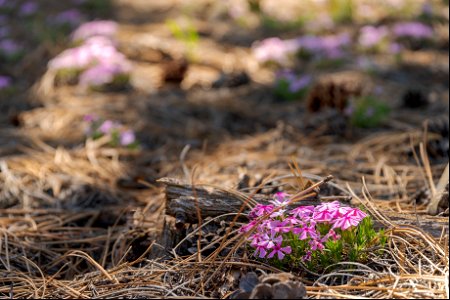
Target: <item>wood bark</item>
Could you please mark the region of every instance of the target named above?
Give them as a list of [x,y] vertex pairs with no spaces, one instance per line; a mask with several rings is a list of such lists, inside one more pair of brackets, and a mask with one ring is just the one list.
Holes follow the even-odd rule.
[[[212,217],[216,217],[221,215],[239,212],[245,204],[246,200],[250,198],[261,204],[269,204],[273,197],[261,194],[257,194],[253,195],[242,193],[241,194],[229,192],[219,189],[200,186],[193,186],[172,178],[162,178],[157,181],[166,184],[165,192],[166,200],[166,214],[175,217],[177,224],[194,223],[198,223],[198,212],[200,212],[201,218]],[[297,205],[318,205],[320,202],[317,196],[299,201]],[[248,206],[243,209],[243,212],[248,212],[251,206]]]

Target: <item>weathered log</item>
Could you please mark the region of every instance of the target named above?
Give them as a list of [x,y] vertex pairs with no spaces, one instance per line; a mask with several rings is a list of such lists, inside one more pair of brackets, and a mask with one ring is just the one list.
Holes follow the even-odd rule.
[[[193,186],[172,178],[162,178],[157,181],[166,185],[165,191],[166,197],[166,214],[175,218],[177,227],[186,223],[194,224],[198,222],[198,211],[200,211],[202,219],[209,217],[216,217],[227,214],[238,213],[246,201],[250,197],[255,201],[262,204],[268,204],[272,199],[269,195],[259,194],[252,195],[244,193],[235,193],[217,188],[213,188],[200,185]],[[444,222],[442,218],[433,218],[429,219],[422,216],[418,224],[416,216],[385,212],[385,215],[397,225],[402,226],[412,226],[420,228],[435,237],[439,237],[443,231],[448,233],[448,222]],[[320,198],[317,194],[293,204],[291,207],[302,205],[317,205],[321,203]],[[374,219],[375,228],[384,228],[386,224]],[[243,209],[244,214],[250,210],[250,204]],[[322,184],[328,180],[325,179]]]
[[[216,188],[212,188],[199,185],[193,186],[172,178],[162,178],[157,181],[166,184],[165,192],[166,198],[166,214],[176,218],[176,224],[193,223],[198,223],[198,211],[200,211],[202,219],[209,217],[216,217],[222,215],[239,212],[249,198],[261,204],[268,204],[272,199],[270,196],[259,194],[252,195],[244,193],[234,193]],[[320,202],[316,192],[314,195],[300,201],[292,206],[304,205],[318,205]],[[248,204],[242,212],[248,212],[250,208]]]

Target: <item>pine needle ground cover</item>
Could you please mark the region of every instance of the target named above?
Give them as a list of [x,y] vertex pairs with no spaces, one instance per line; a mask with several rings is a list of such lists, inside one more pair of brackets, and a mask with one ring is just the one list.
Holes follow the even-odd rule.
[[441,1],[332,1],[244,1],[130,1],[126,0],[0,1],[0,298],[279,298],[449,298],[448,226],[448,30],[448,4]]

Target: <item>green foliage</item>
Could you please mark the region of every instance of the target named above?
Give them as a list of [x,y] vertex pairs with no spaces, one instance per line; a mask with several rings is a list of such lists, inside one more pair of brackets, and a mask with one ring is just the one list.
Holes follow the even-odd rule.
[[353,19],[353,0],[329,0],[329,4],[330,12],[332,17],[335,22],[344,23],[350,23]]
[[3,62],[10,63],[15,63],[19,61],[23,58],[24,54],[24,52],[25,51],[21,50],[11,54],[3,53],[4,52],[0,51],[0,58]]
[[[342,231],[336,228],[336,232],[340,234],[341,238],[337,240],[329,240],[324,244],[325,248],[321,251],[313,251],[310,261],[303,262],[302,257],[307,252],[304,250],[308,248],[308,243],[304,240],[299,240],[297,235],[289,233],[289,240],[283,241],[283,246],[290,245],[292,248],[292,253],[287,255],[285,259],[281,261],[276,258],[270,259],[270,264],[276,267],[286,270],[299,268],[301,263],[306,265],[308,269],[316,273],[321,273],[327,271],[332,271],[334,265],[341,262],[349,262],[368,263],[369,254],[374,248],[379,250],[385,247],[387,239],[384,230],[376,231],[373,227],[373,220],[368,216],[362,220],[358,226],[349,230]],[[318,229],[323,233],[328,232],[332,225],[321,224]]]
[[365,128],[375,127],[379,125],[383,121],[386,119],[390,111],[389,107],[385,103],[380,101],[372,96],[364,96],[366,97],[357,98],[354,105],[354,110],[351,117],[351,123],[355,126]]
[[345,64],[345,59],[341,58],[334,59],[322,58],[315,63],[315,66],[319,69],[323,70],[330,69],[335,69],[341,67]]
[[166,24],[174,37],[185,44],[187,53],[186,53],[188,60],[195,61],[195,55],[194,53],[200,39],[200,37],[195,27],[191,22],[187,22],[187,25],[185,26],[180,25],[179,23],[172,19],[166,21]]
[[304,27],[305,22],[306,24],[306,20],[304,17],[300,17],[293,21],[281,21],[263,14],[261,17],[263,27],[270,29],[277,30],[295,30]]
[[112,1],[108,0],[88,0],[90,1],[86,1],[82,4],[84,9],[89,12],[97,15],[100,14],[105,14],[111,10],[112,6]]
[[61,69],[57,71],[56,76],[56,82],[59,84],[76,84],[78,81],[78,77],[81,72],[80,70],[76,69]]
[[290,89],[290,87],[291,83],[287,80],[283,78],[277,81],[274,89],[274,93],[276,97],[282,100],[289,101],[299,100],[304,98],[309,90],[306,88],[300,89],[299,91],[293,92]]

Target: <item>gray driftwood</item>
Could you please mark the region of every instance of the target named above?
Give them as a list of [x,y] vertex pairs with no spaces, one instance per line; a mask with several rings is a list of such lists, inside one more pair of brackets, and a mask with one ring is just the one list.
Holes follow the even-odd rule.
[[[259,194],[254,195],[233,193],[227,192],[223,190],[201,186],[193,186],[172,178],[162,178],[157,181],[166,184],[165,192],[166,200],[166,214],[175,217],[177,224],[194,223],[198,223],[198,210],[200,211],[202,219],[209,217],[215,217],[226,214],[239,212],[246,201],[250,197],[257,202],[263,204],[268,204],[272,199],[270,196]],[[316,205],[320,203],[317,197],[311,197],[301,201],[301,205]],[[248,206],[244,208],[243,212],[248,212],[250,207]]]

